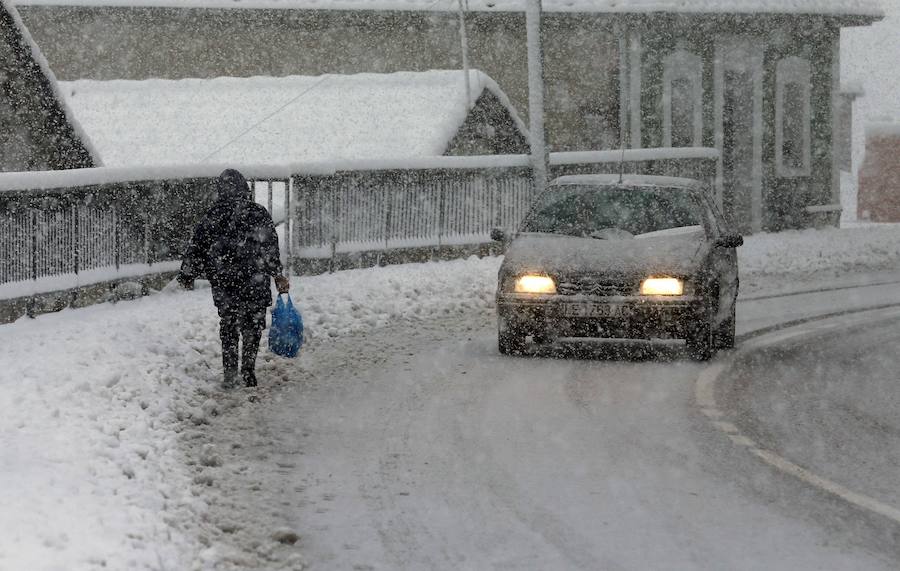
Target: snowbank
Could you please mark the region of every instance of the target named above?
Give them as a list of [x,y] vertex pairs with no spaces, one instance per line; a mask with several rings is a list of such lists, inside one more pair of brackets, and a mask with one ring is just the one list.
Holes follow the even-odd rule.
[[762,234],[749,237],[739,252],[742,290],[746,293],[764,290],[779,290],[792,285],[812,284],[821,287],[828,287],[830,278],[866,273],[900,271],[900,224],[853,228],[793,231],[772,234]]
[[[220,367],[216,315],[206,289],[192,292],[166,291],[141,300],[65,311],[0,327],[0,411],[0,569],[183,569],[211,567],[221,549],[202,529],[208,506],[202,492],[211,477],[228,477],[217,469],[214,454],[189,457],[179,442],[186,425],[202,424],[219,411],[218,386]],[[432,320],[441,316],[491,312],[499,258],[475,259],[351,271],[293,280],[293,296],[304,315],[311,343],[327,343],[329,338],[373,330],[397,320]],[[783,289],[805,283],[820,287],[834,283],[830,278],[896,269],[900,253],[900,225],[842,230],[811,230],[750,237],[740,252],[744,293]],[[259,375],[264,386],[278,370],[303,367],[303,361],[282,361],[262,350]]]

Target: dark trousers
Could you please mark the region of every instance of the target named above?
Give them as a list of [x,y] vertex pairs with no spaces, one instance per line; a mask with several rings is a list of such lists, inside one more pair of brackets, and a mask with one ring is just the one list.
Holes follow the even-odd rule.
[[238,367],[239,347],[239,341],[242,341],[240,356],[241,371],[245,375],[253,373],[262,333],[266,323],[266,307],[248,306],[218,308],[220,319],[220,335],[222,346],[223,367],[227,371],[236,371]]

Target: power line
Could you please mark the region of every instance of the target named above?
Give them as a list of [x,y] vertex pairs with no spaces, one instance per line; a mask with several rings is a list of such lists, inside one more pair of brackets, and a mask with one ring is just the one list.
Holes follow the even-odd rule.
[[259,120],[231,139],[201,159],[200,162],[205,161],[213,156],[251,131],[298,100],[305,95],[325,82],[329,78],[326,76],[278,108]]

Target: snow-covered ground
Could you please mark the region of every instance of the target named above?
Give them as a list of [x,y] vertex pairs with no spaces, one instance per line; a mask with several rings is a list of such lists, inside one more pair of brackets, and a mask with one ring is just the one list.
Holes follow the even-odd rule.
[[[222,400],[218,385],[220,370],[217,323],[207,289],[193,292],[165,291],[140,300],[65,311],[0,327],[3,352],[0,374],[0,516],[0,569],[173,569],[212,568],[224,549],[207,527],[210,504],[202,490],[222,475],[220,451],[182,445],[226,406],[246,407],[244,399]],[[336,337],[369,332],[400,321],[430,322],[450,316],[485,315],[491,311],[499,258],[474,259],[353,271],[294,279],[292,292],[305,318],[310,344],[325,344]],[[900,253],[900,226],[881,226],[834,230],[812,230],[750,237],[740,252],[744,295],[833,285],[896,271]],[[260,363],[261,388],[308,372],[302,355],[297,361],[277,359],[262,348]],[[268,539],[272,550],[285,543],[282,529]]]

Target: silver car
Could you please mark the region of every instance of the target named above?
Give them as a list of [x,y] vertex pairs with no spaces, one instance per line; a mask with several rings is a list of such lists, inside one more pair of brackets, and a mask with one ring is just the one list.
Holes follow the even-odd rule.
[[499,273],[497,295],[499,351],[505,355],[525,352],[528,342],[546,344],[564,338],[684,339],[690,356],[701,361],[711,358],[716,349],[734,346],[736,300],[739,287],[736,248],[743,244],[743,238],[729,227],[704,184],[691,179],[630,175],[584,175],[558,178],[539,196],[517,232],[510,236],[496,229],[491,237],[509,244]]

